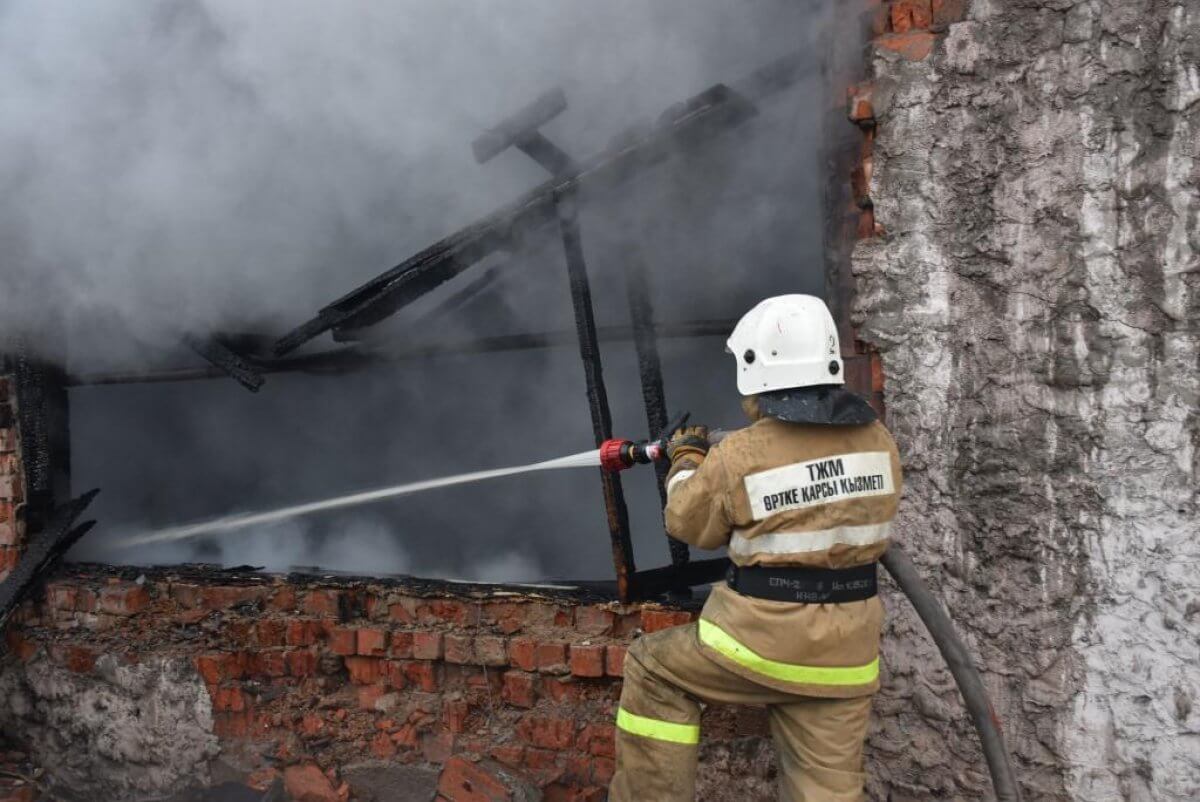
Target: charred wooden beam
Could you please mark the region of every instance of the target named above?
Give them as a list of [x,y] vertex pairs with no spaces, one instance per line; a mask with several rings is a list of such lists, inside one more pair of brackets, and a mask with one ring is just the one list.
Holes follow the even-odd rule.
[[232,378],[251,392],[257,392],[266,381],[259,370],[239,354],[221,342],[216,336],[204,337],[185,335],[182,340],[190,349],[209,362],[224,374]]
[[[597,330],[574,198],[567,196],[558,200],[561,236],[563,241],[578,342],[585,375],[586,393],[596,446],[612,437],[612,420],[602,371]],[[601,469],[600,473],[607,522],[611,537],[618,593],[621,600],[626,602],[630,597],[629,577],[636,569],[628,513],[619,474]]]
[[[483,133],[472,142],[472,149],[477,163],[483,164],[510,147],[519,145],[529,137],[531,133],[563,112],[568,107],[564,89],[557,87],[544,93],[533,102]],[[559,160],[555,167],[547,167],[553,175],[565,172],[571,165],[570,159],[555,146],[551,145],[550,158]],[[535,155],[534,159],[542,163]]]
[[[578,214],[577,188],[569,188],[556,196],[555,205],[564,252],[577,336],[585,376],[586,394],[597,446],[612,436],[611,412],[602,370],[602,361]],[[538,127],[566,108],[565,94],[558,90],[545,96],[501,123],[474,143],[476,159],[482,162],[494,157],[508,147],[517,147],[555,177],[564,177],[576,168],[574,159],[539,132]],[[628,512],[620,475],[601,469],[600,475],[608,525],[612,542],[614,566],[619,597],[623,602],[629,599],[629,576],[635,568]]]
[[[572,346],[576,344],[576,332],[568,330],[541,333],[492,336],[457,342],[418,344],[397,349],[346,347],[281,359],[260,359],[248,357],[260,373],[296,372],[339,375],[388,363],[450,355],[491,353]],[[69,376],[67,386],[80,386],[187,381],[226,377],[228,373],[217,368],[167,368],[158,370],[85,373]],[[735,324],[734,320],[716,319],[653,326],[658,339],[685,339],[714,336],[727,336]],[[631,326],[598,326],[597,333],[600,342],[628,342],[636,336]]]
[[[655,437],[662,435],[668,422],[664,385],[657,341],[647,267],[636,247],[629,248],[624,263],[628,303],[630,309],[634,342],[639,366],[639,373],[649,435]],[[687,544],[666,534],[672,565],[680,566],[689,562],[690,554]],[[657,462],[654,466],[660,501],[664,510],[667,503],[666,478],[669,467],[665,462]],[[681,593],[686,591],[686,585],[678,588]]]
[[605,193],[652,164],[656,164],[678,149],[691,147],[715,137],[755,115],[755,101],[782,90],[799,79],[809,58],[806,53],[793,53],[766,66],[730,86],[719,84],[666,111],[650,131],[630,131],[617,138],[616,144],[569,171],[546,182],[510,204],[434,244],[323,308],[317,315],[277,341],[274,353],[282,356],[330,329],[336,337],[347,331],[374,325],[415,299],[446,282],[495,250],[510,250],[539,231],[557,223],[556,198],[575,193]]
[[[413,323],[422,323],[455,313],[478,298],[493,287],[501,276],[502,269],[508,265],[495,265],[487,270],[439,304],[418,317]],[[348,336],[353,332],[346,332]],[[347,336],[343,339],[351,339]]]
[[61,358],[51,360],[34,352],[25,340],[8,343],[6,352],[0,355],[0,373],[10,374],[15,385],[17,401],[16,417],[21,439],[22,462],[25,480],[25,512],[27,524],[31,531],[43,527],[57,504],[68,498],[70,482],[70,448],[67,379]]
[[95,522],[88,521],[76,526],[75,523],[99,491],[92,490],[76,499],[55,509],[45,527],[29,536],[26,551],[7,578],[0,585],[0,629],[2,629],[14,610],[77,541],[92,528]]

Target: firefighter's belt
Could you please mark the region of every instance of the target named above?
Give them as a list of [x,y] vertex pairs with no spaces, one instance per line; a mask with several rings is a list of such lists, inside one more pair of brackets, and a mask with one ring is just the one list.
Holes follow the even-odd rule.
[[729,587],[742,595],[774,601],[815,604],[820,603],[837,604],[864,600],[877,595],[877,574],[875,562],[846,569],[827,569],[799,567],[758,566],[742,567],[731,565],[725,575]]

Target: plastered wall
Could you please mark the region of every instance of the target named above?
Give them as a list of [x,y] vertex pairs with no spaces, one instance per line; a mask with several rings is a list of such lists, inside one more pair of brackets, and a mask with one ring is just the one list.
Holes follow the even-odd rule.
[[[889,419],[905,458],[908,485],[900,519],[902,538],[937,583],[977,655],[1015,748],[1027,798],[1041,800],[1193,800],[1200,795],[1200,530],[1197,508],[1200,378],[1200,224],[1200,3],[1148,0],[1063,2],[974,0],[957,20],[930,35],[885,33],[871,50],[871,83],[859,89],[872,140],[862,180],[873,225],[854,251],[859,332],[882,353]],[[902,604],[894,606],[886,647],[889,674],[880,701],[881,727],[872,740],[874,792],[892,800],[988,798],[972,737],[949,679]],[[919,2],[902,8],[905,24],[926,21]]]

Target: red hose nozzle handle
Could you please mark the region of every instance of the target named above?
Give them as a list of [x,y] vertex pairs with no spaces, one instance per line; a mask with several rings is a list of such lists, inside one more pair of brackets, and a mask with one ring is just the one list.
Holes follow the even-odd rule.
[[601,445],[599,451],[601,469],[607,472],[615,473],[630,467],[634,464],[631,455],[632,442],[624,439],[615,438],[604,441]]
[[660,441],[643,441],[637,442],[620,439],[610,439],[602,443],[600,449],[600,462],[602,469],[608,472],[616,472],[629,468],[636,464],[648,464],[665,459],[665,447]]
[[615,473],[638,464],[647,464],[666,459],[666,447],[667,441],[673,433],[685,425],[690,416],[689,412],[683,412],[667,425],[657,440],[635,441],[615,438],[604,441],[599,448],[600,464],[603,471]]

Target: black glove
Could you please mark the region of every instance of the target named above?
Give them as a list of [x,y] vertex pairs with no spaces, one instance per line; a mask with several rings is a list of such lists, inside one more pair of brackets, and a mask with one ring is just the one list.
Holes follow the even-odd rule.
[[679,430],[673,434],[667,444],[666,452],[673,468],[681,459],[688,458],[698,464],[703,461],[710,447],[708,440],[708,429],[704,426],[691,426]]

